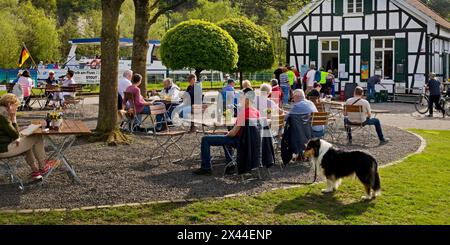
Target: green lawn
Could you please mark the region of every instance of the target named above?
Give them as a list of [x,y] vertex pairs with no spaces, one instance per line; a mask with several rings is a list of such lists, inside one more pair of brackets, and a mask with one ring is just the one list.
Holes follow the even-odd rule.
[[381,169],[381,179],[383,195],[375,201],[369,202],[363,202],[359,199],[363,194],[363,188],[358,181],[349,179],[344,180],[342,188],[334,195],[323,195],[320,191],[324,184],[286,190],[273,191],[254,197],[241,197],[222,200],[214,200],[182,204],[164,204],[133,208],[132,207],[65,213],[26,214],[22,215],[12,214],[0,214],[0,223],[5,224],[116,224],[120,223],[133,224],[450,224],[450,157],[449,153],[450,145],[450,131],[433,131],[413,130],[427,139],[428,145],[423,154],[414,156],[397,165]]

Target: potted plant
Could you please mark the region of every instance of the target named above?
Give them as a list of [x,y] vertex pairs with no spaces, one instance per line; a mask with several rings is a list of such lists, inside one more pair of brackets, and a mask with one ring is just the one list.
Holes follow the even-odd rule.
[[50,123],[50,127],[54,129],[58,129],[58,130],[62,127],[63,119],[63,114],[64,113],[55,111],[51,113],[50,114],[50,118],[51,122]]

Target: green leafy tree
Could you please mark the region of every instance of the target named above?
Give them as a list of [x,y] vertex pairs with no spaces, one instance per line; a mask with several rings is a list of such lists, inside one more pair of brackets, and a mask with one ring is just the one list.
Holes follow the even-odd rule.
[[6,48],[0,48],[0,68],[17,68],[17,64],[20,51],[20,40],[14,27],[13,16],[5,11],[0,11],[0,19],[3,21],[0,21],[0,47],[8,47]]
[[35,8],[30,2],[26,2],[19,5],[14,11],[15,15],[14,18],[18,18],[20,21],[15,26],[22,42],[26,44],[33,57],[36,62],[40,60],[56,60],[60,58],[59,48],[60,42],[56,22],[54,18],[46,15],[44,10]]
[[128,143],[128,139],[119,131],[118,126],[117,108],[118,92],[118,85],[119,47],[119,20],[120,10],[124,0],[102,0],[102,29],[101,33],[102,41],[101,45],[102,65],[99,102],[99,111],[96,132],[100,140],[106,140],[110,145],[114,145],[118,143]]
[[234,18],[232,19],[228,19],[218,23],[218,25],[229,33],[237,43],[238,47],[239,60],[237,66],[237,70],[240,74],[241,83],[243,78],[242,75],[243,72],[254,72],[271,68],[274,63],[274,50],[268,33],[261,27],[256,25],[256,24],[245,18]]
[[161,56],[163,64],[172,69],[177,69],[190,68],[195,69],[195,73],[199,79],[202,70],[208,69],[222,71],[231,71],[237,69],[237,63],[239,58],[238,53],[238,47],[235,41],[226,31],[214,24],[209,22],[198,20],[190,20],[179,24],[167,32],[162,41],[161,46]]
[[142,75],[144,77],[140,87],[142,95],[147,96],[146,90],[147,80],[147,55],[149,47],[148,38],[150,29],[158,20],[158,19],[169,11],[171,11],[189,1],[183,0],[172,0],[168,1],[150,0],[133,0],[135,8],[135,20],[133,40],[132,67],[133,71]]

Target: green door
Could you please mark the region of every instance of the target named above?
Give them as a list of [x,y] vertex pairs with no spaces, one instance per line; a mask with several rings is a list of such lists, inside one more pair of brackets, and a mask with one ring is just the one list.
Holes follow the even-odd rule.
[[[340,42],[340,64],[345,64],[345,73],[346,72],[349,73],[350,69],[350,39],[341,39]],[[346,79],[339,79],[342,81],[349,81],[349,79],[348,78]],[[340,72],[344,72],[344,71],[338,71]],[[347,76],[349,77],[351,76]]]
[[316,67],[318,66],[318,40],[309,40],[309,51],[310,65],[313,61],[314,62]]
[[395,71],[394,80],[397,82],[406,82],[407,80],[408,65],[407,58],[407,42],[405,38],[396,38],[395,41],[395,58],[394,56],[395,63],[394,67]]

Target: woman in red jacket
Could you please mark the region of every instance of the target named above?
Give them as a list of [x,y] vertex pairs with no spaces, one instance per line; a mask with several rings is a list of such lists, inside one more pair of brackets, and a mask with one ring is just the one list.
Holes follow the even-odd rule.
[[269,97],[278,105],[276,106],[280,106],[281,100],[282,102],[283,94],[283,93],[278,83],[278,81],[277,79],[273,79],[271,80],[272,88],[272,92],[270,96]]

